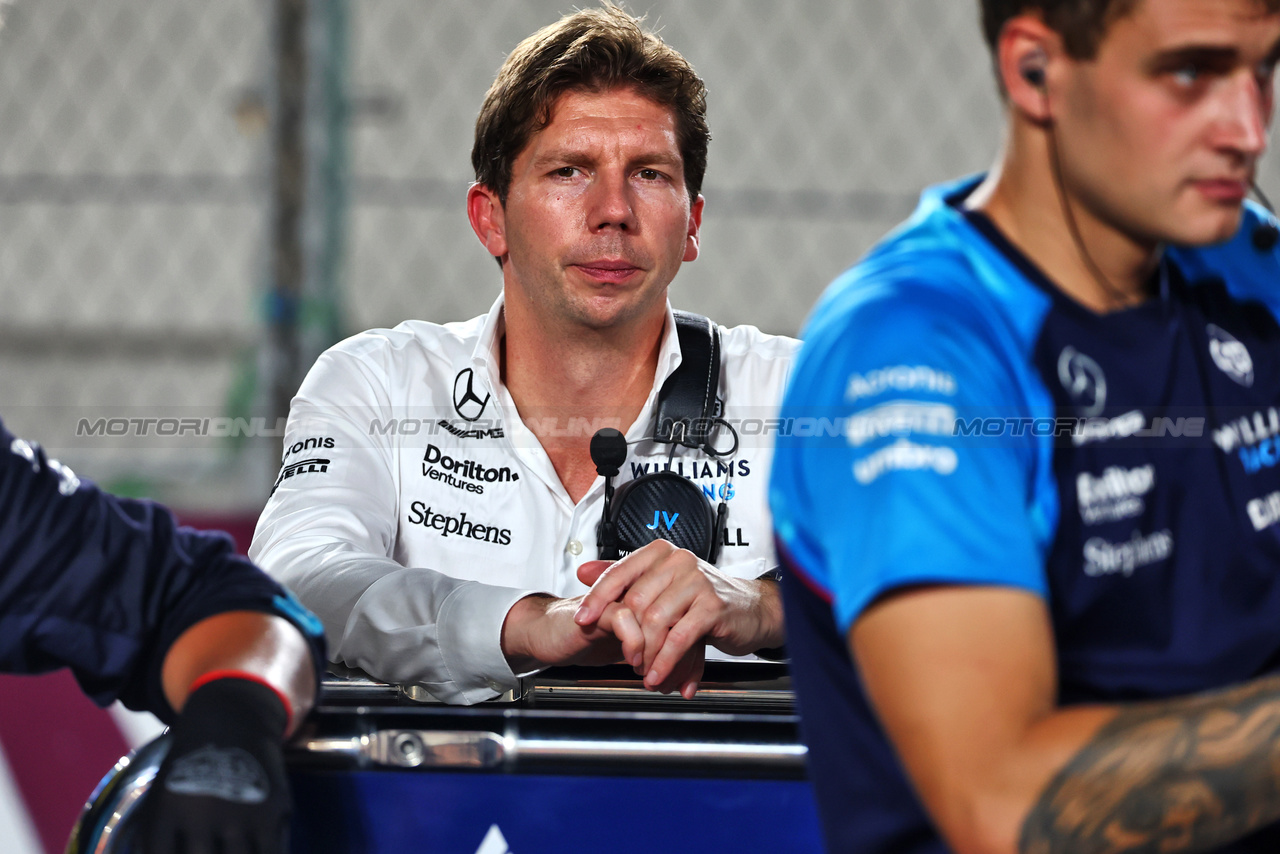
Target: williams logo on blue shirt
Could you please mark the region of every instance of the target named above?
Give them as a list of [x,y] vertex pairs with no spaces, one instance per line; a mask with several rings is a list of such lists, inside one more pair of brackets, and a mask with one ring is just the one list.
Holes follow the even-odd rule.
[[1280,462],[1280,448],[1276,445],[1280,434],[1280,412],[1274,406],[1264,411],[1256,411],[1252,415],[1231,420],[1213,430],[1213,440],[1224,453],[1237,453],[1246,473],[1253,474],[1264,468],[1273,468]]
[[1254,380],[1253,362],[1245,345],[1223,329],[1213,324],[1208,324],[1206,330],[1210,338],[1209,351],[1214,364],[1238,384],[1245,387],[1252,387]]

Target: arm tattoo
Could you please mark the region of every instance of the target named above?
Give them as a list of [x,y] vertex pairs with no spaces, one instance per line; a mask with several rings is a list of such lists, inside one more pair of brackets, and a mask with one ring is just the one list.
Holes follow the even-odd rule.
[[1280,818],[1280,679],[1268,678],[1220,692],[1127,707],[1075,755],[1043,791],[1021,828],[1020,854],[1079,854],[1202,852],[1217,848]]

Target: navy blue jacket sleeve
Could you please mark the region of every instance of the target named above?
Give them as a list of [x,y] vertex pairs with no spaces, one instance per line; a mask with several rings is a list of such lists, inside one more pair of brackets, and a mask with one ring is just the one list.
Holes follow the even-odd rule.
[[277,584],[244,558],[236,555],[229,536],[179,527],[171,514],[157,503],[113,497],[50,458],[37,446],[15,437],[0,424],[0,671],[32,674],[69,666],[85,692],[103,706],[118,698],[131,708],[149,710],[168,723],[175,716],[162,691],[161,668],[168,648],[186,629],[208,616],[241,609],[275,614],[290,620],[309,640],[317,669],[325,659],[320,624]]

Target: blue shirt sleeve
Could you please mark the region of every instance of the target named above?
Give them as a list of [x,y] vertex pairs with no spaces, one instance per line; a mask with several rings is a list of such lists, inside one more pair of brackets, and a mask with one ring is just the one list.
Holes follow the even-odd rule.
[[171,514],[156,503],[117,498],[80,479],[33,444],[15,437],[0,424],[0,671],[32,674],[69,666],[85,692],[103,706],[119,698],[129,707],[149,710],[167,722],[174,716],[161,686],[161,667],[169,647],[185,630],[206,617],[234,610],[260,611],[284,617],[297,626],[310,643],[317,673],[325,660],[320,625],[284,589],[235,552],[229,536],[179,527]]
[[841,424],[839,435],[805,435],[799,430],[780,440],[771,482],[771,502],[779,539],[794,565],[831,600],[841,633],[881,594],[906,585],[944,583],[1009,585],[1045,595],[1044,558],[1056,518],[1056,493],[1051,484],[1051,439],[1033,435],[1051,427],[1053,412],[1046,392],[1041,396],[1014,335],[961,299],[949,299],[941,289],[852,288],[823,303],[805,333],[805,343],[784,402],[783,417],[797,426],[814,417]]

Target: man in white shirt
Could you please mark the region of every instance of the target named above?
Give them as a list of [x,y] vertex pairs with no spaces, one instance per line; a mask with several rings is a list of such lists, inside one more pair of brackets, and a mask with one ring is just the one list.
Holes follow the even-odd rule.
[[[683,357],[666,291],[681,263],[697,257],[707,142],[704,86],[687,61],[619,8],[609,5],[571,15],[527,38],[508,58],[481,107],[472,157],[477,177],[466,202],[473,230],[502,269],[502,293],[487,316],[443,325],[415,321],[354,336],[321,355],[292,403],[281,477],[260,521],[250,554],[322,618],[334,658],[388,681],[419,683],[446,702],[474,703],[515,687],[519,676],[552,665],[627,661],[652,689],[692,697],[702,673],[706,643],[733,656],[782,645],[782,620],[766,492],[778,403],[798,342],[742,327],[720,331],[719,415],[727,422],[715,450],[738,449],[725,455],[652,441],[659,391]],[[729,510],[716,565],[657,539],[613,564],[595,559],[606,488],[588,449],[593,433],[608,426],[625,434],[629,448],[620,481],[669,466]],[[665,524],[655,508],[653,530]]]

